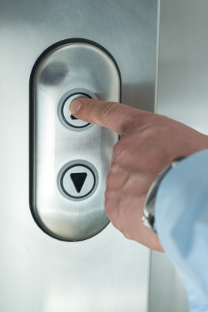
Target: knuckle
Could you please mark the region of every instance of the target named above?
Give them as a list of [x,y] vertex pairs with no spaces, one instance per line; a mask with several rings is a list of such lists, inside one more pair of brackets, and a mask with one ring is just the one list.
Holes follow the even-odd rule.
[[151,139],[162,135],[169,132],[170,128],[170,127],[167,122],[162,119],[161,121],[157,120],[157,122],[152,122],[151,124],[149,123],[143,126],[141,130],[142,130],[140,134],[140,139],[145,140]]
[[101,121],[105,124],[107,124],[112,117],[119,108],[119,103],[113,102],[106,102],[105,105],[102,106],[99,112],[99,117]]
[[118,143],[116,143],[113,147],[113,155],[115,159],[120,153],[121,151],[121,145],[119,141]]
[[157,127],[156,127],[153,125],[149,126],[149,125],[145,127],[142,130],[140,137],[141,140],[145,140],[145,141],[154,137],[158,134]]
[[92,113],[94,110],[94,108],[96,104],[96,100],[92,99],[88,104],[88,105],[85,106],[85,110],[86,116],[90,119],[92,115]]
[[112,192],[110,192],[106,190],[105,195],[105,209],[108,216],[110,218],[111,215],[115,213],[114,211],[115,209],[115,199],[113,195],[112,197]]
[[153,114],[152,118],[151,123],[155,128],[165,128],[170,127],[170,121],[171,119],[165,116],[160,115],[156,114]]
[[165,116],[154,113],[149,113],[148,111],[148,113],[144,119],[144,124],[155,124],[155,123],[157,124],[166,119],[168,117],[165,117]]
[[122,165],[122,163],[127,161],[128,160],[133,146],[132,146],[128,144],[123,144],[125,143],[120,141],[118,145],[116,146],[114,146],[113,152],[114,160],[114,164],[118,164]]
[[130,235],[126,232],[123,232],[124,237],[127,239],[131,240],[132,239]]
[[109,182],[111,182],[112,180],[113,183],[117,180],[118,176],[119,175],[121,170],[121,166],[119,162],[117,161],[117,157],[114,157],[114,159],[112,163],[111,164],[109,173],[108,173],[106,181]]
[[108,174],[106,181],[106,186],[108,190],[108,188],[111,189],[111,186],[114,186],[116,181],[116,170],[114,170],[114,167],[116,166],[111,166],[111,169],[109,173]]
[[115,193],[110,191],[106,191],[105,194],[105,207],[106,213],[113,224],[113,226],[115,222],[116,224],[118,220],[118,209],[117,198]]
[[123,230],[122,225],[119,219],[115,218],[116,219],[112,218],[114,219],[110,219],[113,226],[122,233],[123,233]]
[[119,205],[116,196],[111,192],[106,192],[105,197],[105,207],[106,213],[108,216],[113,226],[122,233],[123,233],[123,229],[121,219],[120,220]]
[[118,159],[120,155],[124,153],[126,154],[127,150],[127,146],[124,145],[126,144],[123,144],[122,140],[125,140],[123,139],[114,145],[113,150],[113,155],[116,160],[117,157]]

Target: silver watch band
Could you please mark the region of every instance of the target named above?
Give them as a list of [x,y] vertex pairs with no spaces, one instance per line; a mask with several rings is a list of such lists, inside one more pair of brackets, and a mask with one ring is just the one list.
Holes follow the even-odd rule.
[[170,164],[163,170],[161,171],[157,177],[153,182],[147,194],[144,205],[144,213],[142,219],[144,225],[155,232],[156,232],[155,225],[155,219],[154,215],[155,207],[155,201],[157,192],[160,184],[165,175],[181,161],[185,157],[180,157],[175,160]]

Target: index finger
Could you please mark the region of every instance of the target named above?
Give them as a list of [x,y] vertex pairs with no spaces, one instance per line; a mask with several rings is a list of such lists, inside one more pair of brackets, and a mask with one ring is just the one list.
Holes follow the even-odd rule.
[[124,136],[128,128],[132,126],[138,119],[144,119],[147,114],[152,114],[147,112],[130,107],[126,105],[115,102],[105,102],[100,100],[84,98],[79,98],[72,101],[69,108],[73,116],[84,121],[102,126],[107,128],[117,133],[122,136]]

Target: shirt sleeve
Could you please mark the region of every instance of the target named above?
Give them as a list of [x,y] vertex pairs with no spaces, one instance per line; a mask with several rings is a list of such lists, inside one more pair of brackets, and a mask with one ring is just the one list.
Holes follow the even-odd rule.
[[160,184],[156,198],[155,207],[155,224],[159,239],[163,248],[170,260],[176,268],[181,276],[185,285],[187,293],[191,312],[208,311],[208,148],[195,154],[183,160],[174,168],[169,171]]

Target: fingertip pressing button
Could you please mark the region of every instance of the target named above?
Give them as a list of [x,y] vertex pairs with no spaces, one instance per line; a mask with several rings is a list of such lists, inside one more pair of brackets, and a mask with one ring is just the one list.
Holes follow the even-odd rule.
[[96,99],[97,98],[93,93],[88,90],[84,89],[73,89],[63,95],[59,102],[58,107],[58,115],[61,122],[64,126],[71,130],[76,131],[82,131],[87,129],[94,125],[84,121],[83,121],[77,118],[72,115],[69,109],[69,107],[73,99],[80,98],[80,97],[85,98],[92,98]]
[[61,112],[63,119],[65,122],[65,123],[74,128],[81,128],[85,127],[90,124],[86,122],[79,119],[78,119],[72,115],[69,109],[69,107],[73,99],[80,98],[80,97],[85,98],[89,98],[89,97],[83,94],[76,94],[70,96],[63,102]]

